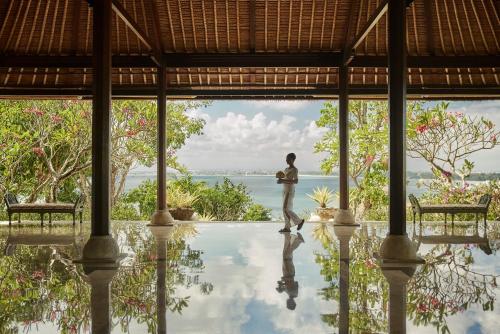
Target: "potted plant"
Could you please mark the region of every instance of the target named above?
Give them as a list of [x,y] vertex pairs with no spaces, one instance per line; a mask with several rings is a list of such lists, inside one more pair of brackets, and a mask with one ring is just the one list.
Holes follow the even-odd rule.
[[190,220],[194,213],[193,204],[197,201],[199,197],[198,195],[183,191],[175,187],[169,194],[167,198],[168,205],[170,213],[174,219],[184,221]]
[[320,205],[316,208],[316,212],[321,220],[326,220],[333,219],[337,209],[328,206],[332,201],[336,194],[325,186],[326,187],[318,187],[314,189],[313,194],[308,194],[306,195]]

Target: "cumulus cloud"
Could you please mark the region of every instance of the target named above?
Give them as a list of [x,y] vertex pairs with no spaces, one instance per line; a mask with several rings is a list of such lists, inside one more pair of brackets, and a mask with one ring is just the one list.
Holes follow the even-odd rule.
[[278,120],[269,120],[262,111],[253,116],[249,116],[239,113],[229,112],[221,117],[213,118],[199,111],[195,111],[192,116],[203,117],[207,122],[202,135],[191,138],[179,153],[180,161],[189,166],[201,166],[193,169],[243,168],[247,167],[256,168],[265,168],[278,167],[282,165],[283,158],[286,153],[293,151],[302,159],[298,165],[308,169],[317,169],[318,163],[321,157],[312,153],[314,144],[325,131],[317,127],[314,121],[310,121],[304,126],[299,124],[297,118],[289,115],[284,115]]

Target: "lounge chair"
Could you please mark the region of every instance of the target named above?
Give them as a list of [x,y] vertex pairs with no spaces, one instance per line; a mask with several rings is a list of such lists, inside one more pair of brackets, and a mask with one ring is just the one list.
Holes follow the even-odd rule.
[[478,215],[482,214],[484,218],[484,222],[486,223],[487,216],[488,210],[491,200],[491,195],[488,194],[482,195],[477,204],[443,204],[421,205],[417,199],[413,194],[408,195],[412,206],[413,218],[413,223],[415,223],[416,215],[417,213],[419,216],[419,221],[421,224],[422,218],[423,213],[445,213],[445,222],[447,222],[447,214],[451,214],[452,218],[452,223],[454,223],[454,218],[455,214],[460,213],[471,213],[476,215],[476,222],[478,222]]
[[44,214],[49,213],[49,223],[53,222],[51,218],[52,213],[68,213],[73,215],[73,225],[75,224],[77,212],[79,214],[80,222],[82,224],[82,217],[85,200],[85,195],[81,194],[77,199],[75,203],[19,203],[15,195],[8,193],[4,197],[5,203],[7,207],[7,211],[9,218],[9,225],[11,225],[12,217],[14,213],[18,213],[18,223],[21,223],[21,213],[36,213],[40,214],[41,220],[41,224],[43,227],[44,219]]

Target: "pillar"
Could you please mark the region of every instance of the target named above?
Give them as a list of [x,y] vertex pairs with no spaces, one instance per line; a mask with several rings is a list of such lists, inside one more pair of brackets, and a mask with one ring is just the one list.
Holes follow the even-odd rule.
[[117,268],[109,269],[100,269],[94,270],[86,275],[85,279],[91,285],[91,299],[90,303],[91,309],[91,333],[111,333],[112,326],[111,315],[111,282],[117,271]]
[[111,180],[110,171],[111,123],[111,38],[112,8],[112,0],[93,1],[92,9],[93,13],[93,100],[92,123],[92,191],[91,236],[84,247],[81,262],[86,263],[98,263],[115,264],[120,258],[118,246],[110,233],[110,183],[115,181]]
[[382,272],[388,282],[389,286],[389,334],[402,334],[406,333],[407,287],[407,283],[414,274],[417,266],[417,264],[409,264],[411,265],[396,266],[392,265],[388,266],[381,265]]
[[349,242],[357,226],[346,226],[336,225],[334,228],[334,232],[339,241],[339,306],[340,304],[339,313],[339,334],[349,333],[349,312],[350,308],[349,301],[349,271],[350,257]]
[[335,224],[354,224],[355,220],[349,207],[349,136],[348,132],[349,128],[348,89],[348,67],[342,64],[339,68],[339,74],[338,78],[339,82],[339,102],[338,106],[339,128],[339,191],[339,209],[334,217]]
[[154,236],[156,241],[157,273],[156,291],[157,295],[156,297],[157,307],[157,334],[167,334],[166,303],[167,292],[166,287],[167,243],[171,236],[173,230],[173,226],[160,226],[150,225],[149,227],[151,232]]
[[112,0],[107,0],[93,1],[93,100],[92,123],[92,199],[91,232],[92,236],[106,236],[110,234],[110,185],[111,179],[110,175],[111,117],[111,36]]
[[390,235],[406,235],[406,76],[407,72],[406,59],[406,2],[398,0],[389,0],[388,9],[388,48],[389,86],[388,90],[389,98],[389,172],[389,213]]
[[389,111],[389,232],[381,245],[380,256],[383,260],[417,262],[421,260],[416,253],[416,248],[406,234],[406,76],[407,72],[405,43],[406,39],[406,2],[399,0],[388,0],[388,47],[389,85],[388,89]]
[[151,225],[171,225],[174,221],[168,210],[166,200],[166,148],[167,144],[166,137],[166,70],[164,65],[158,67],[158,81],[157,104],[157,127],[158,131],[157,138],[157,148],[158,152],[157,163],[157,210],[153,215],[151,221]]

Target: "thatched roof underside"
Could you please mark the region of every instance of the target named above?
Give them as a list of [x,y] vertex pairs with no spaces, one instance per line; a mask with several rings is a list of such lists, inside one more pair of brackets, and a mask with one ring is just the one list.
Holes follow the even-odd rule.
[[[363,29],[373,13],[384,0],[118,0],[125,10],[154,45],[166,58],[168,95],[184,97],[229,97],[248,96],[277,97],[285,91],[287,96],[314,98],[337,94],[338,66],[347,48]],[[407,7],[407,34],[408,66],[408,94],[415,97],[500,97],[500,61],[500,34],[499,3],[494,0],[415,0]],[[92,83],[92,13],[92,9],[84,0],[3,0],[0,4],[0,95],[90,95]],[[118,15],[113,14],[112,49],[114,57],[123,59],[113,69],[113,88],[116,95],[153,95],[157,80],[155,64],[149,59],[153,52]],[[349,80],[353,94],[367,97],[385,94],[387,87],[387,14],[384,15],[354,51]],[[266,59],[253,63],[238,59],[233,64],[231,56],[255,54],[285,56],[291,54],[305,56],[295,63],[281,65]],[[218,62],[167,61],[176,55],[223,56]],[[313,56],[309,65],[307,55],[332,55],[331,61],[319,61]],[[446,60],[454,58],[467,60],[455,63]]]

